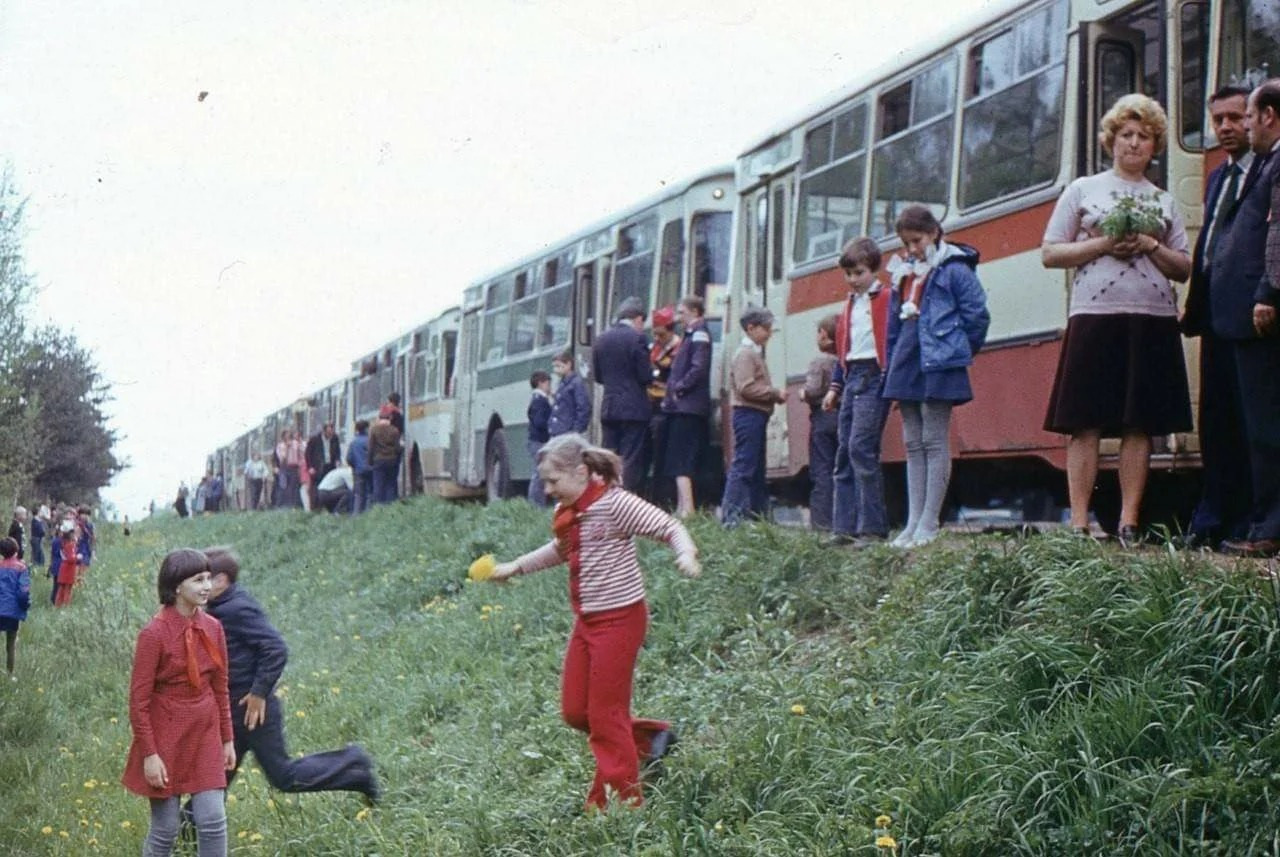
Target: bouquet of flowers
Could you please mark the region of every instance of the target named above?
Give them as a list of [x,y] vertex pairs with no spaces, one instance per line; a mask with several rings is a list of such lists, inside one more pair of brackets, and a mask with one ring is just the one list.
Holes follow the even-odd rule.
[[1158,237],[1165,230],[1164,213],[1156,195],[1127,195],[1112,194],[1118,201],[1098,224],[1102,233],[1115,240],[1138,234],[1145,234]]

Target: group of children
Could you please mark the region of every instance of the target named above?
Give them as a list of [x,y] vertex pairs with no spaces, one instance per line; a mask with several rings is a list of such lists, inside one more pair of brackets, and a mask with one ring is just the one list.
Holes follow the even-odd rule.
[[[832,530],[835,542],[859,546],[881,542],[890,534],[880,459],[881,438],[891,405],[897,403],[902,417],[907,463],[908,519],[891,544],[902,549],[927,544],[939,535],[942,506],[950,476],[949,426],[952,408],[973,398],[967,369],[984,343],[990,320],[984,293],[975,271],[979,252],[966,245],[944,241],[940,223],[925,205],[904,207],[895,225],[905,252],[889,262],[890,288],[880,283],[881,252],[875,241],[864,236],[846,244],[839,263],[850,291],[841,312],[820,322],[816,341],[822,354],[811,363],[802,396],[811,409],[810,474],[813,484],[810,512],[814,528]],[[731,365],[734,452],[722,503],[723,523],[733,527],[747,514],[764,514],[767,502],[764,456],[768,418],[775,405],[787,401],[787,391],[773,387],[761,352],[772,333],[773,316],[767,309],[747,308],[739,319],[746,336]]]
[[[552,372],[560,379],[554,396],[551,391],[551,377],[547,372],[539,370],[532,373],[530,380],[532,392],[527,412],[528,422],[527,450],[531,460],[536,462],[539,451],[552,438],[571,433],[584,434],[588,429],[592,413],[591,398],[583,378],[576,372],[573,351],[567,350],[555,354],[551,363]],[[528,500],[535,505],[544,506],[547,500],[544,486],[535,466],[528,488]]]

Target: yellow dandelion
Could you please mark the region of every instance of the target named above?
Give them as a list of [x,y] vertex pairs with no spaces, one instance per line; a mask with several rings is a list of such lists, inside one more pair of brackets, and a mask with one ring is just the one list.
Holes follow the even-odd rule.
[[361,640],[362,638],[360,634],[353,634],[352,636],[352,640],[357,641]]
[[891,826],[892,822],[891,817],[885,814],[880,814],[875,820],[875,826],[879,828],[887,828]]
[[113,717],[109,718],[109,723],[113,724],[117,724],[118,722],[118,718],[116,717]]
[[524,629],[521,623],[517,623],[512,626],[512,631],[518,634]]
[[294,714],[298,718],[305,718],[307,715],[305,710],[299,710]]
[[132,828],[132,822],[129,820],[125,820],[121,822],[119,826],[123,829],[127,830]]
[[64,830],[60,830],[58,835],[63,838],[69,838],[70,835],[68,831]]
[[47,826],[42,827],[40,832],[44,835],[48,835],[52,834],[53,830],[52,826],[45,825]]
[[371,812],[369,808],[367,807],[361,809],[356,813],[355,818],[356,821],[364,821],[370,816]]
[[896,841],[892,836],[884,835],[876,838],[875,845],[877,848],[896,849]]
[[340,695],[341,691],[341,687],[334,686],[330,688],[331,694],[336,695]]
[[793,715],[800,716],[804,716],[806,712],[805,705],[797,703],[791,706],[790,711]]
[[487,553],[478,558],[470,565],[468,573],[468,579],[475,581],[481,581],[488,580],[492,575],[496,568],[496,562],[493,554]]
[[249,837],[250,842],[258,842],[263,840],[264,836],[258,832],[253,832]]
[[481,607],[482,612],[487,613],[491,612],[495,608],[491,605],[486,604]]
[[237,795],[230,793],[226,794],[226,801],[227,805],[231,806],[235,805],[238,800]]
[[714,823],[714,830],[718,833],[723,832],[724,826],[722,821],[719,820]]
[[84,788],[90,790],[94,789],[98,784],[98,783],[95,779],[91,779],[84,782]]
[[98,841],[96,837],[90,837],[87,841],[88,845],[96,847],[98,845]]
[[248,831],[242,830],[237,833],[237,838],[243,839],[248,836]]
[[490,619],[490,614],[485,613],[485,614],[480,615],[479,619],[482,621],[486,621]]
[[267,802],[267,808],[274,810],[276,807],[276,803],[273,799],[269,798]]

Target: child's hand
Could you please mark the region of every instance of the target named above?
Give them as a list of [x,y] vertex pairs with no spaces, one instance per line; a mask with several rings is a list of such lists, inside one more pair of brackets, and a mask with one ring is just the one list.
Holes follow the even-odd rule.
[[828,390],[821,402],[821,409],[826,412],[835,410],[840,398],[834,390]]
[[701,570],[701,565],[695,553],[683,553],[676,556],[676,565],[680,572],[685,576],[692,579],[700,576]]
[[233,740],[223,743],[224,769],[230,771],[235,770],[236,764],[236,757]]
[[143,765],[144,778],[149,785],[158,789],[167,787],[168,783],[167,769],[158,753],[144,757]]
[[505,562],[496,565],[492,574],[489,579],[495,582],[505,582],[511,577],[519,573],[519,565],[514,562]]

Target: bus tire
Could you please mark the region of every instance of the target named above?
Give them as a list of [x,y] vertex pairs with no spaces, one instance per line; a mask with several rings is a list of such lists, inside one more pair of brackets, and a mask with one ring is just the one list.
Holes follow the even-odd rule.
[[511,471],[508,452],[504,434],[497,430],[491,437],[486,454],[486,501],[492,503],[511,497]]

